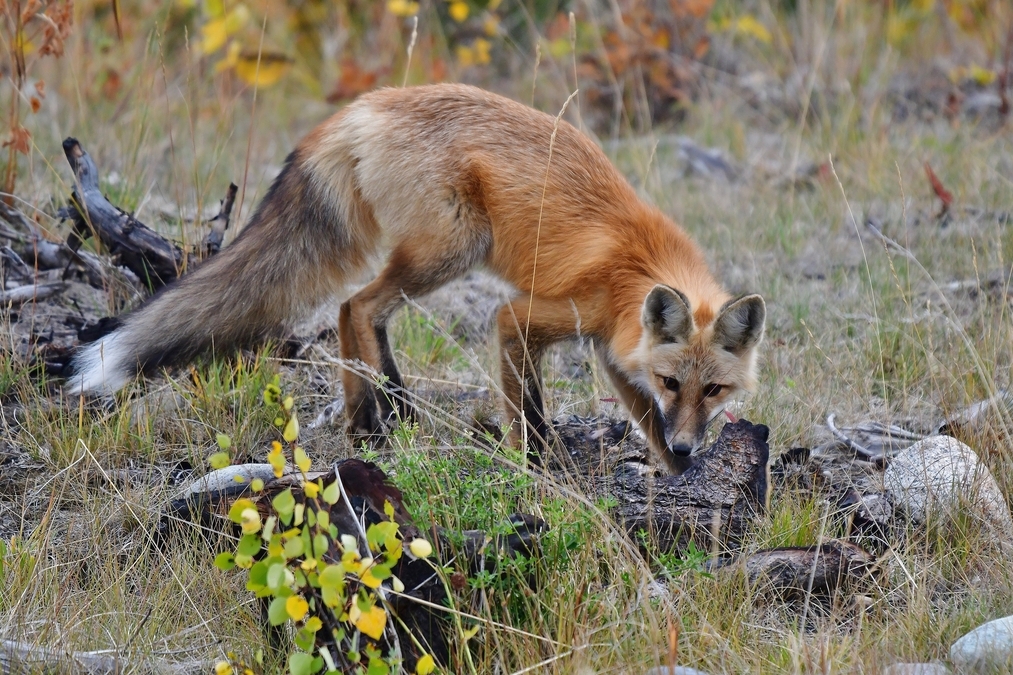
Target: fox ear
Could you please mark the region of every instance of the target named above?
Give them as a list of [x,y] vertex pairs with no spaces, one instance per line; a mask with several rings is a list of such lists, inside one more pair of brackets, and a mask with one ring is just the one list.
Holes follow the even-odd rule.
[[765,303],[760,295],[748,295],[728,303],[722,308],[714,326],[714,342],[733,354],[740,355],[760,342],[763,336],[765,323]]
[[660,342],[687,342],[694,329],[694,324],[688,300],[685,295],[673,288],[663,285],[656,285],[647,296],[644,302],[642,313],[642,323],[645,329]]

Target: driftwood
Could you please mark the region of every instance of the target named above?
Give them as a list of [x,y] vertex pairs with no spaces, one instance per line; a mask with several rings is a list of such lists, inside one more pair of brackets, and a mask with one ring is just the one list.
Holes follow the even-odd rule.
[[770,452],[767,444],[768,428],[741,420],[724,426],[716,443],[695,458],[695,464],[680,476],[645,476],[641,465],[627,463],[620,465],[610,479],[604,479],[603,492],[618,499],[617,516],[629,531],[646,530],[657,547],[665,551],[685,548],[690,541],[709,550],[716,539],[723,547],[738,542],[755,516],[764,511],[768,489],[767,466]]
[[195,675],[208,672],[212,664],[205,661],[193,661],[175,664],[150,658],[131,658],[103,652],[66,652],[14,640],[0,639],[0,672],[4,675],[26,675],[78,673],[89,675],[112,675],[128,671],[137,671],[159,675]]
[[[139,220],[110,203],[100,190],[98,170],[93,160],[76,139],[68,138],[63,141],[64,152],[75,176],[76,186],[72,193],[69,206],[60,210],[59,216],[71,218],[74,229],[68,240],[69,247],[76,251],[85,239],[97,235],[103,246],[152,290],[156,290],[178,277],[184,269],[197,263],[195,256],[158,234]],[[218,215],[211,221],[212,229],[203,244],[206,254],[214,254],[219,250],[228,226],[237,186],[231,185]]]

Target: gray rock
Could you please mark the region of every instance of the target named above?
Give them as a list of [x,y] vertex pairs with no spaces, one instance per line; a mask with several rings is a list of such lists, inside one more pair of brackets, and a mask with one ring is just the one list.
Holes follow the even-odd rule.
[[970,672],[998,672],[997,668],[1013,666],[1013,616],[1007,616],[981,625],[963,636],[952,645],[949,652],[950,660],[958,670]]
[[892,493],[896,503],[904,508],[914,522],[923,523],[932,515],[944,517],[953,513],[957,506],[964,505],[976,511],[1002,541],[1009,541],[1013,534],[1013,520],[1003,494],[991,473],[970,447],[951,437],[945,436],[932,436],[916,443],[898,454],[890,463],[884,474],[884,487]]
[[660,666],[649,669],[644,675],[709,675],[708,673],[690,667],[680,666],[668,667],[670,666]]
[[950,675],[951,671],[945,665],[937,663],[898,663],[887,667],[883,671],[883,675]]

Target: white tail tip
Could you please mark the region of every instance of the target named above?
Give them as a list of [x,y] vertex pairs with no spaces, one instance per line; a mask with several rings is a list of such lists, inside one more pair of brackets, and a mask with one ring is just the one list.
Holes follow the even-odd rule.
[[126,366],[129,350],[123,345],[124,337],[118,330],[85,347],[73,360],[71,368],[73,375],[68,379],[66,390],[73,395],[90,393],[99,394],[110,394],[122,388],[133,379],[133,375]]

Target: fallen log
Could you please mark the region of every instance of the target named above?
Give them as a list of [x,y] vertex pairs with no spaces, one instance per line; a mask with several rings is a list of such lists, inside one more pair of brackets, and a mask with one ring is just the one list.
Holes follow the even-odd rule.
[[753,519],[765,510],[768,490],[767,464],[769,459],[768,427],[741,420],[724,426],[715,444],[694,458],[694,464],[680,476],[663,476],[645,475],[644,465],[628,462],[619,465],[611,477],[599,479],[598,491],[618,499],[615,515],[631,533],[646,531],[660,551],[683,550],[691,541],[708,551],[716,543],[722,547],[732,546],[741,540]]
[[9,639],[0,639],[0,674],[7,675],[82,673],[88,675],[113,675],[127,671],[137,671],[159,675],[195,675],[208,672],[212,664],[206,661],[199,660],[182,663],[173,663],[150,658],[134,659],[128,656],[105,652],[85,652],[63,651]]
[[822,544],[808,547],[792,547],[763,550],[738,559],[719,562],[711,568],[728,571],[739,570],[744,572],[749,582],[761,595],[777,597],[785,601],[801,600],[808,595],[824,601],[839,593],[853,592],[864,583],[870,583],[876,567],[876,557],[855,544],[840,540],[830,540]]
[[76,186],[72,193],[70,204],[59,212],[60,217],[69,217],[73,224],[73,232],[67,240],[71,250],[78,250],[85,240],[96,234],[109,253],[118,257],[121,263],[137,275],[153,291],[177,277],[186,265],[196,262],[193,258],[129,214],[110,203],[100,190],[98,170],[93,160],[76,139],[68,138],[63,141],[63,148],[76,180]]

